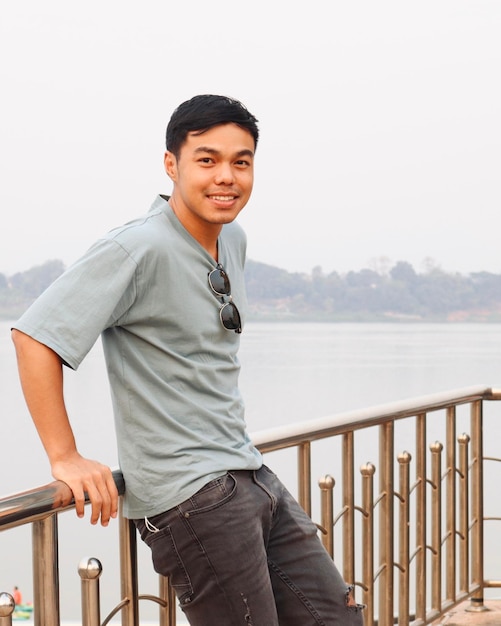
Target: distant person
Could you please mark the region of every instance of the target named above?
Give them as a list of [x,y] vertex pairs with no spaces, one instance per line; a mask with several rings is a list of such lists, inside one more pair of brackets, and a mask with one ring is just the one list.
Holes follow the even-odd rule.
[[22,605],[22,594],[18,586],[15,586],[13,590],[12,596],[14,600],[15,605],[18,606]]
[[196,626],[328,626],[363,624],[361,609],[318,539],[315,525],[267,467],[246,433],[243,402],[238,387],[239,364],[237,353],[246,310],[244,271],[246,241],[244,233],[234,221],[251,196],[258,131],[256,118],[238,101],[222,96],[200,95],[178,106],[167,127],[164,167],[173,185],[171,196],[159,195],[146,215],[104,236],[39,298],[17,323],[13,332],[24,395],[51,464],[53,477],[70,485],[79,517],[84,515],[84,491],[91,500],[91,522],[106,526],[117,513],[118,494],[109,468],[79,455],[64,403],[62,364],[76,369],[101,334],[114,406],[120,465],[125,479],[124,513],[135,521],[142,538],[150,547],[156,572],[169,576],[189,623]]

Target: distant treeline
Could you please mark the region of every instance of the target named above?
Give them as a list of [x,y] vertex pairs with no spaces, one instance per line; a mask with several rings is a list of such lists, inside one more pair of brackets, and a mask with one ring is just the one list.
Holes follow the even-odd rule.
[[340,274],[336,271],[325,275],[320,267],[313,268],[311,274],[293,273],[250,260],[247,266],[247,287],[252,316],[257,318],[272,317],[326,321],[406,321],[501,321],[501,276],[487,272],[477,272],[465,276],[458,273],[447,273],[432,265],[423,274],[418,274],[410,263],[401,260],[391,268],[380,272],[368,269]]
[[[393,267],[379,271],[368,269],[341,274],[337,272],[325,274],[319,266],[310,273],[294,273],[249,259],[246,269],[246,278],[251,320],[379,321],[501,321],[501,275],[484,272],[477,272],[465,275],[443,271],[432,265],[424,273],[417,273],[409,262],[399,261]],[[8,277],[0,272],[0,317],[15,318],[52,282],[64,271],[64,264],[57,259]]]
[[50,260],[39,266],[34,267],[26,271],[17,273],[9,277],[0,272],[0,317],[12,319],[20,315],[58,276],[62,274],[65,268],[61,260]]

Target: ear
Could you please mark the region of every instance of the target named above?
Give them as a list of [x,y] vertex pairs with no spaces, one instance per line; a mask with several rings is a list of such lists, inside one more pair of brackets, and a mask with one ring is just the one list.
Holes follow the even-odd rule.
[[177,175],[177,160],[175,156],[172,152],[168,151],[164,154],[164,167],[167,174],[172,181],[176,183]]

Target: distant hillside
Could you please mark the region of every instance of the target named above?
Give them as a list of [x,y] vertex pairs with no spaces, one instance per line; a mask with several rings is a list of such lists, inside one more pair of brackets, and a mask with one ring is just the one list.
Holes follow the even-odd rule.
[[9,319],[14,319],[20,315],[29,305],[39,295],[64,271],[64,264],[59,260],[50,260],[39,266],[34,267],[26,271],[17,273],[8,277],[0,272],[0,318]]
[[[432,266],[425,273],[417,273],[409,262],[401,261],[383,272],[367,269],[340,274],[336,272],[324,274],[319,266],[310,273],[292,273],[276,267],[249,260],[246,269],[246,279],[251,320],[330,321],[465,321],[486,322],[501,321],[501,275],[484,272],[478,272],[467,275],[445,272]],[[39,294],[65,270],[60,260],[51,260],[41,265],[8,277],[0,272],[0,317],[12,319],[20,315]]]
[[480,322],[501,321],[501,275],[479,272],[465,276],[457,273],[447,273],[435,267],[419,275],[409,263],[400,261],[383,273],[368,269],[340,274],[336,272],[324,274],[320,267],[314,268],[311,274],[293,273],[253,261],[248,261],[246,272],[248,295],[252,319],[279,319],[333,321],[472,321]]

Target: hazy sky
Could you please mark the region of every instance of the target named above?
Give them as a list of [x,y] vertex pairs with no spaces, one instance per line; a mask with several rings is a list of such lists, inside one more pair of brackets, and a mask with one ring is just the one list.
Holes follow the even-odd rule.
[[0,200],[3,219],[0,230],[0,271],[9,274],[56,257],[70,264],[102,233],[146,211],[158,192],[169,193],[171,186],[163,171],[164,129],[176,105],[197,93],[220,93],[240,98],[261,121],[254,195],[239,219],[249,233],[248,257],[293,271],[309,271],[320,264],[325,272],[374,267],[378,258],[409,261],[420,272],[427,257],[447,271],[501,271],[500,229],[501,193],[501,2],[495,0],[356,1],[352,0],[255,0],[251,2],[183,0],[89,0],[81,4],[62,0],[3,2],[0,17]]

